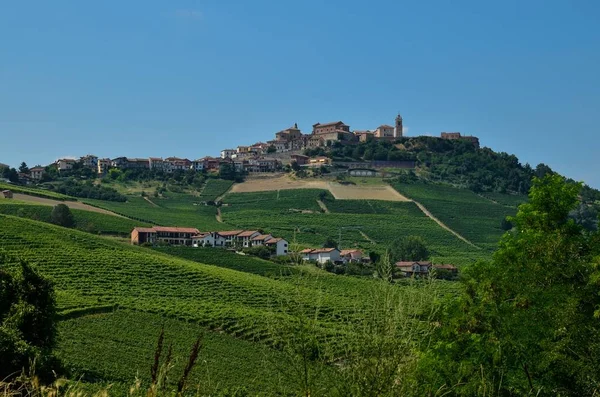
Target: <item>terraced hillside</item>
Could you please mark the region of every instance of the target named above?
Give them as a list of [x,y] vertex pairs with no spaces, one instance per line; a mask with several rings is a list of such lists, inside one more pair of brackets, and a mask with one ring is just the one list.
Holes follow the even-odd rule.
[[437,218],[445,224],[475,244],[487,250],[493,250],[504,232],[501,226],[502,220],[507,216],[514,216],[517,211],[517,204],[526,201],[526,196],[519,196],[488,193],[488,198],[482,197],[468,190],[455,188],[447,185],[425,184],[393,184],[395,188],[403,194],[422,204]]

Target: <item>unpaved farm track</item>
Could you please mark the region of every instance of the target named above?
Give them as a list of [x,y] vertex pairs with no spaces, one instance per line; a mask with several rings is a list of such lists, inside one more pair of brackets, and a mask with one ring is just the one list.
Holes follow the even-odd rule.
[[431,219],[436,222],[439,226],[448,231],[464,242],[476,248],[481,249],[470,241],[449,227],[440,220],[433,215],[428,209],[421,204],[413,200],[413,201],[422,212]]
[[50,206],[54,206],[58,204],[64,204],[73,209],[83,210],[93,212],[124,218],[126,218],[122,216],[117,214],[110,211],[91,206],[80,202],[72,201],[62,201],[49,199],[33,196],[23,194],[15,193],[13,196],[15,200],[27,202],[34,204]]

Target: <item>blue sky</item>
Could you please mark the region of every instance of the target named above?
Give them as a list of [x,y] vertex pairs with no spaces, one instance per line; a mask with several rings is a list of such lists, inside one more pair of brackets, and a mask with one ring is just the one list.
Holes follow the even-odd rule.
[[104,157],[180,156],[193,158],[216,154],[223,148],[272,139],[274,132],[296,123],[307,133],[313,123],[342,119],[354,129],[371,129],[383,123],[392,124],[396,113],[402,112],[409,135],[436,134],[444,130],[479,136],[483,145],[517,155],[523,163],[545,163],[563,174],[600,188],[600,144],[598,120],[600,105],[600,2],[595,0],[563,1],[426,1],[288,0],[124,1],[109,0],[90,2],[59,0],[55,1],[1,1],[0,7],[0,161],[16,166],[22,160],[31,165],[48,163],[59,157],[91,153]]

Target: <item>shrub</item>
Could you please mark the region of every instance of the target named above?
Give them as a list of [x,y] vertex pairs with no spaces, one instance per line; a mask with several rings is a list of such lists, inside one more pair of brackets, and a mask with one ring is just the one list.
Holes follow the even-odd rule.
[[67,227],[73,227],[75,223],[73,215],[70,210],[68,206],[64,204],[57,204],[53,209],[51,215],[51,222],[60,226]]

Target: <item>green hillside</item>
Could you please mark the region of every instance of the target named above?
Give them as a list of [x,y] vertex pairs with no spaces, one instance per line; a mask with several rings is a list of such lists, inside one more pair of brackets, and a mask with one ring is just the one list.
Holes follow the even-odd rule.
[[[71,209],[75,222],[75,228],[82,231],[98,234],[108,234],[119,235],[128,237],[134,227],[139,226],[150,226],[150,224],[105,214],[77,209]],[[9,200],[0,200],[0,214],[12,215],[44,222],[51,222],[51,214],[53,207],[49,206],[31,204]]]
[[[272,333],[273,327],[294,319],[297,306],[308,312],[318,313],[319,326],[313,330],[324,340],[343,340],[343,335],[349,332],[368,301],[364,299],[379,282],[367,279],[335,276],[312,269],[299,278],[283,271],[275,279],[186,260],[145,248],[131,246],[82,232],[22,218],[0,215],[0,246],[6,254],[33,263],[41,273],[54,281],[60,313],[70,319],[61,323],[62,334],[58,353],[76,373],[86,373],[93,380],[126,382],[134,379],[136,370],[145,373],[154,338],[162,323],[168,322],[176,340],[188,341],[200,330],[217,330],[228,335],[211,334],[207,337],[214,344],[206,353],[221,349],[220,356],[212,356],[211,360],[223,360],[210,370],[218,372],[248,366],[258,367],[260,356],[277,358],[277,353],[263,347],[232,340],[230,335],[248,341],[260,341],[269,345],[280,338]],[[267,381],[261,368],[246,372],[244,378],[220,376],[221,386],[239,385],[240,379],[246,379],[244,385],[253,390],[259,390],[277,377],[270,375]],[[136,313],[123,312],[85,315],[94,309],[103,311],[116,306]],[[412,297],[418,289],[408,286],[398,290]],[[243,258],[255,269],[259,262],[253,258]],[[214,249],[214,257],[220,257],[224,252]],[[239,364],[226,363],[233,360],[243,360]],[[208,251],[201,252],[210,260]],[[253,357],[245,362],[245,354]],[[281,363],[270,366],[276,369]]]
[[[494,198],[496,202],[478,195],[469,190],[455,188],[447,185],[427,184],[416,183],[412,184],[395,183],[393,186],[402,194],[424,205],[435,217],[473,243],[487,250],[494,250],[501,236],[505,232],[502,228],[502,220],[508,216],[514,216],[517,210],[515,204],[526,201],[524,196],[514,196],[498,194],[490,194],[489,198]],[[513,204],[511,206],[499,203],[500,202]]]
[[325,199],[325,203],[331,213],[320,212],[317,202],[321,191],[307,189],[275,192],[227,194],[224,199],[225,205],[222,209],[223,221],[233,226],[244,229],[263,229],[303,246],[312,247],[320,247],[328,237],[338,241],[341,233],[341,248],[360,248],[369,251],[382,252],[399,237],[411,235],[423,236],[432,252],[433,257],[437,262],[452,263],[460,265],[467,264],[486,257],[487,253],[470,246],[442,228],[420,211],[413,202],[391,202],[371,200],[336,200],[328,194]]

